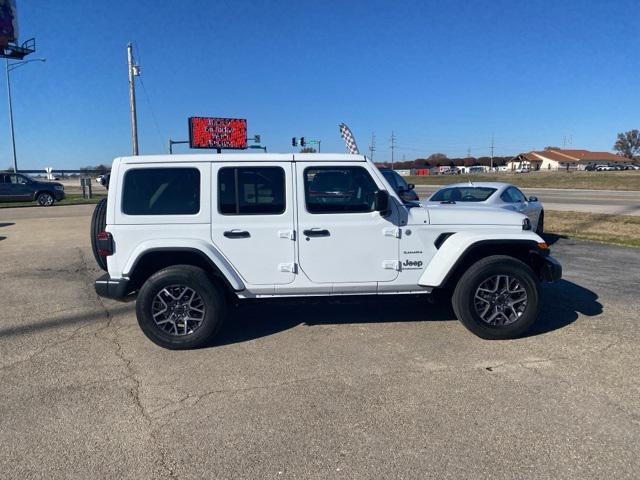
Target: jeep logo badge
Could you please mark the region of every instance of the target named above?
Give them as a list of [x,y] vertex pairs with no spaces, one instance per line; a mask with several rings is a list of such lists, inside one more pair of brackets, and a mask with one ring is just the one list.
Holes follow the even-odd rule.
[[422,261],[415,261],[406,259],[402,264],[403,267],[408,268],[418,268],[418,269],[422,267],[423,263]]

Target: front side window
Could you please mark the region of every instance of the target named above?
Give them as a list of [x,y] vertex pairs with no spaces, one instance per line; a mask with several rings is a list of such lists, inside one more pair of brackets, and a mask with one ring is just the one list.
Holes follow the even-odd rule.
[[309,167],[304,172],[305,196],[307,210],[311,213],[355,213],[370,212],[374,210],[375,192],[379,189],[365,168],[359,167],[321,167],[313,168]]
[[141,168],[128,171],[125,175],[122,202],[122,212],[128,215],[190,215],[197,214],[200,209],[200,171],[195,168]]
[[10,174],[11,183],[16,184],[25,184],[29,183],[28,179],[25,177],[20,175],[12,174],[11,176]]
[[218,208],[220,213],[224,215],[278,214],[284,213],[286,207],[285,198],[285,171],[280,167],[226,167],[221,169],[218,174]]

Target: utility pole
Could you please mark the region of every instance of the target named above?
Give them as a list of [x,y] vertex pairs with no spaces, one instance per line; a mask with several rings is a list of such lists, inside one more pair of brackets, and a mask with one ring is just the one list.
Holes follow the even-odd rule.
[[370,159],[373,163],[374,151],[376,150],[375,141],[375,132],[372,132],[371,137],[371,142],[369,147],[370,153]]
[[470,146],[467,150],[467,158],[471,158],[471,149]]
[[133,46],[131,42],[127,45],[129,91],[130,110],[131,122],[132,150],[132,154],[135,156],[139,155],[138,143],[137,120],[135,88],[135,81],[134,77],[140,75],[140,67],[134,63],[133,54]]
[[392,130],[392,134],[390,139],[391,157],[391,168],[393,171],[394,163],[394,151],[396,147],[396,138],[394,133]]
[[494,151],[494,136],[492,133],[491,142],[491,156],[490,167],[491,171],[493,171],[493,167]]

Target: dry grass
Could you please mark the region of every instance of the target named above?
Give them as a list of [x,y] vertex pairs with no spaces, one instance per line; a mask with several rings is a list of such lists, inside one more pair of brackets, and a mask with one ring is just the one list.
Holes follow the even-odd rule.
[[545,211],[545,232],[573,238],[591,240],[606,243],[640,248],[640,217],[618,215],[596,214],[577,212]]
[[404,177],[408,182],[418,185],[422,184],[441,185],[470,180],[479,182],[486,181],[494,181],[511,183],[522,188],[563,188],[609,190],[640,191],[640,171],[597,172],[577,171],[559,171],[555,172],[533,172],[525,174],[503,173],[497,173],[449,175],[419,176]]

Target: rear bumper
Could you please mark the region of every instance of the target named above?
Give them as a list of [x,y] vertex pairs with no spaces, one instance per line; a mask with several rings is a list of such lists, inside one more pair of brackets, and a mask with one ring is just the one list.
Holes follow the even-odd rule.
[[540,271],[541,279],[546,282],[554,282],[562,278],[562,267],[560,263],[554,258],[550,256],[545,257]]
[[99,277],[95,282],[95,289],[97,294],[102,297],[114,299],[124,299],[129,293],[129,280],[125,278],[117,279],[112,279],[108,273],[107,273]]

